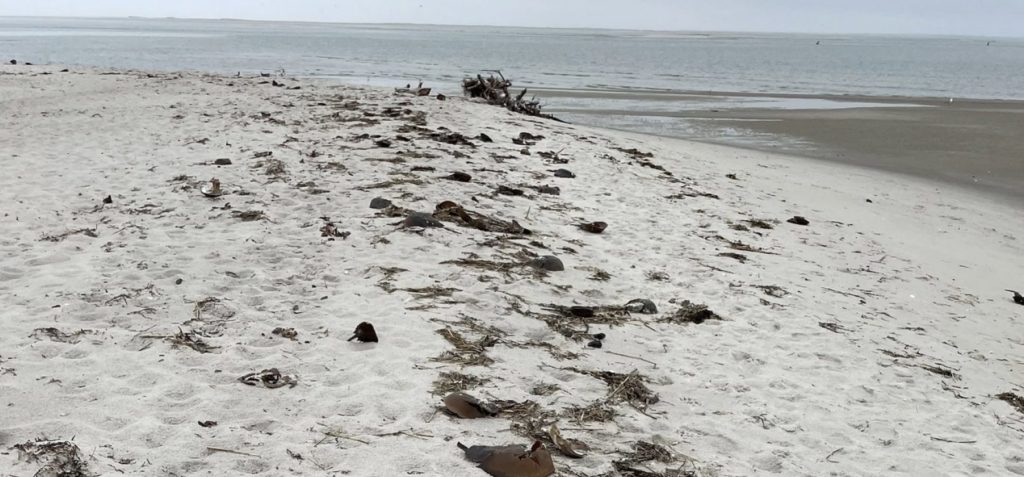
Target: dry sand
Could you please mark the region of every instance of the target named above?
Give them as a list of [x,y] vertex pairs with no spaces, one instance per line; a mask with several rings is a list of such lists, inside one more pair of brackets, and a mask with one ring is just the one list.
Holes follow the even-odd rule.
[[[97,475],[244,475],[481,476],[455,444],[527,444],[556,420],[564,436],[589,445],[584,459],[554,455],[559,475],[1024,475],[1024,415],[996,395],[1024,392],[1024,311],[1003,289],[1024,287],[1024,224],[1020,210],[964,190],[858,168],[731,148],[539,121],[454,97],[447,101],[282,78],[236,78],[189,74],[100,73],[5,66],[0,69],[0,218],[0,475],[31,476],[49,461],[30,459],[26,442],[41,438],[74,442],[89,473]],[[411,210],[429,212],[444,200],[533,230],[533,236],[500,234],[446,222],[444,228],[402,228],[400,218],[367,206],[378,195]],[[537,403],[532,413],[506,413],[494,419],[458,420],[437,412],[440,384],[453,385],[484,399]],[[634,298],[650,298],[660,309],[655,315],[603,312],[586,320],[558,314],[544,305],[621,305]],[[272,389],[244,385],[238,377],[270,368],[297,379],[296,385]],[[508,266],[545,254],[561,257],[566,271],[546,273]],[[684,300],[707,305],[724,319],[678,323]],[[622,462],[640,441],[664,446],[664,461]],[[380,343],[345,341],[362,320],[374,323]],[[461,145],[436,141],[447,131],[494,138]],[[219,177],[227,194],[215,200],[201,196],[198,186]],[[512,140],[522,132],[543,135],[525,156]],[[603,235],[588,234],[573,224],[596,219],[610,223]],[[608,334],[601,349],[587,348],[582,332]],[[348,236],[331,239],[320,233],[327,219]],[[499,184],[525,190],[525,196],[496,195]],[[472,175],[471,183],[440,179],[458,170]],[[296,340],[273,334],[274,328],[295,328]],[[560,186],[557,197],[527,186]],[[570,168],[576,178],[554,178],[556,168]],[[808,218],[808,227],[785,222],[794,214]],[[610,384],[584,371],[611,371]],[[772,229],[754,228],[748,220],[764,220]],[[565,165],[539,155],[554,150]]]

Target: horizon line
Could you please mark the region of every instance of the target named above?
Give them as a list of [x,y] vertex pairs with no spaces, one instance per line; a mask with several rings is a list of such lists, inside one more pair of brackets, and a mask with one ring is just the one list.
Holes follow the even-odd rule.
[[974,34],[924,33],[866,32],[776,31],[750,30],[673,30],[598,26],[600,27],[534,26],[487,24],[447,23],[370,22],[319,21],[313,20],[276,20],[222,17],[213,18],[207,17],[181,17],[171,16],[155,17],[134,15],[128,16],[74,16],[52,15],[0,15],[0,18],[78,19],[93,20],[150,20],[243,22],[260,23],[300,23],[322,25],[410,26],[439,27],[515,28],[541,30],[590,30],[684,34],[758,34],[777,35],[781,34],[802,35],[882,36],[922,37],[927,38],[976,38],[1024,40],[1024,36],[1009,36]]

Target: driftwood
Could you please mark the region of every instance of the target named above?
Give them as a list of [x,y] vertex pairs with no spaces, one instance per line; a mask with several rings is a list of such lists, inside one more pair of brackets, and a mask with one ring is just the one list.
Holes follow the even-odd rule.
[[524,99],[527,93],[527,89],[523,89],[518,95],[514,96],[509,92],[512,82],[504,77],[500,70],[492,70],[493,73],[497,73],[498,77],[491,75],[486,78],[479,74],[474,78],[468,77],[463,80],[463,93],[473,98],[482,98],[490,104],[503,107],[513,112],[550,119],[561,122],[558,118],[541,112],[542,106],[535,96],[528,100]]
[[431,88],[424,88],[421,80],[416,88],[412,88],[408,83],[405,88],[395,88],[395,92],[398,94],[406,94],[418,96],[429,96],[431,92]]

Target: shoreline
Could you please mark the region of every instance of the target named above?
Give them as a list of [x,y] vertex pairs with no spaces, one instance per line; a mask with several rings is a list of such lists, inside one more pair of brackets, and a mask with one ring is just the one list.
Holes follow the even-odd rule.
[[[1024,229],[1017,209],[968,190],[832,162],[542,120],[460,98],[408,97],[388,90],[290,78],[171,73],[0,66],[0,122],[7,174],[0,176],[0,293],[9,299],[0,317],[0,403],[6,411],[0,446],[7,449],[42,436],[75,444],[90,472],[106,475],[245,474],[484,475],[454,446],[546,443],[558,469],[580,476],[605,475],[624,464],[666,475],[681,467],[700,477],[746,475],[1022,473],[1017,411],[993,395],[1024,392],[1018,381],[1024,345],[1017,337],[1019,308],[1003,289],[1023,287]],[[437,411],[443,396],[454,389],[509,406],[495,418],[462,420]],[[405,226],[408,211],[434,212],[447,200],[479,215],[432,213],[445,227]],[[298,381],[294,387],[246,386],[238,378],[273,367]],[[581,444],[584,458],[566,458],[546,436],[552,422]],[[29,476],[46,463],[0,452],[0,466]],[[380,343],[345,341],[363,320],[374,323]],[[522,264],[552,254],[565,263],[562,271],[540,272]],[[659,308],[654,314],[624,313],[621,305],[635,298],[649,299]],[[637,457],[639,442],[665,450],[669,464]],[[212,176],[222,181],[226,195],[210,199],[199,192]],[[587,233],[576,225],[596,220],[609,223],[602,234]],[[390,210],[367,207],[378,196],[394,202]],[[786,221],[799,214],[810,221],[806,227]],[[600,349],[587,345],[603,332]]]
[[[778,152],[831,162],[855,165],[904,174],[968,188],[1016,203],[1024,202],[1024,165],[1018,153],[1024,149],[1024,139],[1018,133],[1024,125],[1024,102],[1009,100],[956,100],[952,103],[934,98],[811,95],[705,94],[690,93],[686,95],[659,99],[667,105],[655,110],[648,106],[656,103],[630,102],[634,96],[628,94],[610,99],[603,95],[585,96],[596,101],[609,100],[586,108],[574,107],[551,108],[553,114],[563,114],[578,122],[608,127],[772,152]],[[824,102],[811,109],[802,108],[801,103],[762,107],[748,100],[774,98]]]

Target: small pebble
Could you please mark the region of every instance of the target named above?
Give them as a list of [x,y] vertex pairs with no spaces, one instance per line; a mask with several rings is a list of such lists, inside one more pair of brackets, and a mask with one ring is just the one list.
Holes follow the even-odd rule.
[[593,337],[597,340],[603,340],[606,338],[606,334],[604,333],[598,333],[593,335]]
[[179,278],[175,280],[175,284],[178,285],[182,284],[183,283],[183,279],[181,278]]
[[588,343],[588,346],[592,348],[602,348],[603,344],[600,340],[593,340]]
[[532,260],[528,263],[530,266],[548,271],[564,271],[564,266],[561,260],[554,256],[544,256]]

